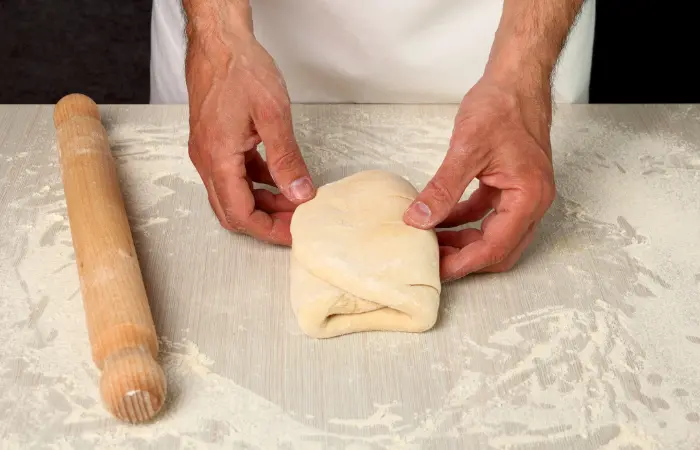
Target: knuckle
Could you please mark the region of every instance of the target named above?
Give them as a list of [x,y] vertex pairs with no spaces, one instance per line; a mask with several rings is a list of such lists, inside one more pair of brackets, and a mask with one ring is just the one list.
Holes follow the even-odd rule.
[[459,136],[462,140],[466,140],[470,137],[478,134],[479,130],[480,129],[476,120],[471,120],[467,117],[468,118],[464,118],[455,124],[454,136]]
[[[215,210],[216,216],[221,227],[229,231],[234,231],[233,227],[229,221],[229,219],[226,215],[226,213],[223,214],[223,216],[221,215]],[[215,209],[213,203],[211,208]]]
[[430,190],[431,196],[437,204],[452,204],[453,196],[450,190],[442,179],[438,178],[435,178],[429,182],[428,186]]
[[486,266],[494,266],[501,263],[507,258],[508,254],[508,250],[504,247],[500,245],[492,245],[489,252],[487,257]]
[[554,201],[556,194],[556,187],[552,178],[548,173],[544,172],[535,180],[533,180],[533,192],[537,192],[539,195],[539,204],[545,207],[549,207]]
[[475,120],[464,120],[456,125],[450,143],[450,147],[462,155],[473,153],[478,147],[477,143],[483,140],[483,128]]
[[259,119],[264,122],[277,122],[289,119],[291,116],[291,107],[289,99],[285,98],[275,98],[268,101],[261,102],[258,106],[258,111]]
[[229,223],[227,218],[223,217],[225,218],[219,218],[220,225],[225,229],[228,231],[235,231],[231,224]]
[[525,189],[530,193],[530,197],[536,202],[536,204],[547,208],[552,204],[556,196],[556,186],[551,172],[546,170],[537,170],[529,173],[524,182]]
[[191,162],[197,167],[201,164],[201,160],[199,151],[195,143],[191,142],[190,143],[188,147],[188,156]]
[[516,266],[517,260],[514,259],[510,260],[511,259],[503,261],[497,266],[496,270],[499,272],[507,272],[511,270]]
[[221,132],[214,127],[196,126],[190,133],[188,141],[188,154],[191,160],[194,162],[206,157],[222,146],[223,138]]
[[229,157],[218,155],[220,154],[210,155],[210,171],[211,175],[214,179],[217,186],[223,186],[227,180],[233,175],[237,175],[240,167],[242,163]]
[[273,170],[284,173],[288,173],[296,171],[302,162],[300,155],[296,151],[290,150],[285,150],[292,145],[287,144],[282,152],[274,157],[270,163]]
[[553,203],[556,197],[556,185],[552,182],[544,182],[541,187],[542,197],[542,203],[548,207]]
[[247,230],[243,223],[238,219],[235,216],[232,210],[227,207],[224,211],[224,220],[223,226],[228,230],[233,232],[245,234]]

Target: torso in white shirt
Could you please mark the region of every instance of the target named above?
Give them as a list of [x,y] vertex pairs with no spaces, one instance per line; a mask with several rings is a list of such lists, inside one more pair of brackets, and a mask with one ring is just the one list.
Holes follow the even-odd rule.
[[[292,102],[403,103],[458,103],[483,73],[503,7],[502,0],[356,0],[352,2],[324,0],[252,0],[255,35],[276,61],[285,79]],[[184,69],[185,45],[184,16],[180,0],[154,0],[152,27],[151,103],[187,103]],[[585,3],[557,65],[553,81],[553,98],[557,103],[587,103],[593,45],[595,2]]]

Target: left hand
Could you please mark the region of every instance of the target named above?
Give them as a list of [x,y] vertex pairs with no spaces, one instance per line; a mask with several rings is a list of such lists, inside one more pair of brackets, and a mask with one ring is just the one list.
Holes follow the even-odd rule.
[[[445,281],[455,280],[473,272],[500,272],[509,270],[518,260],[533,238],[535,228],[556,197],[550,143],[551,105],[549,85],[525,90],[512,83],[485,76],[466,95],[460,105],[448,151],[440,168],[406,212],[404,219],[407,224],[423,229],[450,228],[484,219],[480,229],[469,228],[459,231],[438,231],[441,258],[440,267],[441,278]],[[480,181],[478,189],[465,201],[459,202],[466,188],[475,177]]]

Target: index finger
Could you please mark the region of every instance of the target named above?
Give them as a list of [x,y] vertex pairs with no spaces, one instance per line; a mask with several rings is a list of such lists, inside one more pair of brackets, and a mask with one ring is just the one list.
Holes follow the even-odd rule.
[[215,166],[212,171],[212,186],[219,202],[224,216],[227,228],[233,231],[247,234],[266,242],[283,245],[291,245],[290,223],[292,212],[280,212],[269,214],[256,208],[255,196],[245,176],[245,169],[240,170],[244,165],[244,155],[237,154],[232,156],[230,162]]
[[490,266],[497,264],[502,261],[513,251],[526,235],[533,221],[533,217],[538,205],[520,201],[513,201],[518,198],[520,193],[504,191],[502,195],[512,198],[503,199],[495,210],[485,218],[482,224],[483,233],[481,238],[469,244],[456,253],[446,255],[441,262],[441,271],[450,279],[456,279]]

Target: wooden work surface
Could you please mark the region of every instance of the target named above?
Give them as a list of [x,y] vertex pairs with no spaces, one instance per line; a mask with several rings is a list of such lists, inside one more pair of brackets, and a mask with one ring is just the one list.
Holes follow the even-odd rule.
[[[101,109],[121,175],[123,190],[158,332],[171,394],[163,414],[152,424],[132,427],[113,420],[99,402],[97,370],[92,366],[62,188],[49,106],[0,106],[0,439],[0,449],[97,448],[394,449],[699,449],[700,441],[700,108],[691,106],[559,106],[556,112],[552,138],[559,194],[522,262],[510,273],[470,277],[445,286],[437,328],[423,334],[367,333],[317,341],[300,334],[288,300],[288,249],[270,246],[222,230],[211,212],[205,191],[187,156],[187,110],[183,107],[106,107]],[[421,188],[440,163],[449,139],[455,106],[307,106],[294,108],[297,137],[319,184],[362,169],[379,167],[396,170]]]

